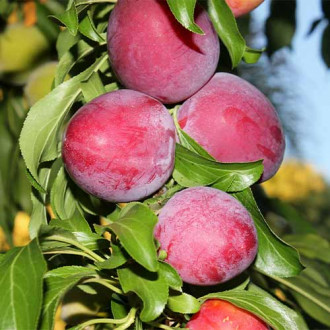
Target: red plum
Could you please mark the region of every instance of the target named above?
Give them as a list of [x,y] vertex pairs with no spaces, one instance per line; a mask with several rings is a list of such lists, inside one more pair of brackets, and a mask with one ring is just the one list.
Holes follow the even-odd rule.
[[180,127],[208,151],[217,161],[226,163],[255,161],[263,159],[264,171],[260,181],[265,181],[272,177],[278,170],[282,161],[285,147],[285,141],[282,127],[275,109],[268,99],[255,87],[243,79],[229,73],[217,73],[205,86],[182,105],[178,113],[178,119]]
[[192,95],[204,85],[213,75],[217,67],[220,51],[218,38],[205,10],[196,5],[195,21],[204,31],[206,35],[200,35],[189,31],[176,21],[165,0],[119,0],[109,18],[108,31],[108,50],[112,67],[120,80],[128,88],[143,92],[156,98],[164,103],[175,103],[184,100]]
[[175,140],[175,129],[173,121],[167,110],[159,101],[139,92],[128,90],[120,90],[102,95],[83,106],[71,119],[65,133],[62,151],[63,160],[67,171],[75,182],[83,189],[89,193],[107,201],[118,202],[124,202],[142,199],[156,191],[165,183],[171,174],[174,164]]
[[193,316],[191,320],[187,324],[187,328],[191,330],[237,330],[235,329],[244,330],[268,330],[269,328],[263,321],[251,313],[236,306],[226,301],[218,299],[211,299],[203,303],[199,312]]
[[247,14],[253,10],[261,4],[264,0],[226,0],[226,1],[228,5],[231,9],[235,17],[238,17]]
[[159,240],[161,249],[166,251],[167,255],[166,261],[176,269],[185,282],[196,285],[213,285],[227,281],[244,271],[253,261],[256,255],[258,246],[256,229],[250,215],[240,202],[228,194],[217,189],[206,187],[192,187],[184,190],[174,195],[161,210],[155,230],[155,237]]

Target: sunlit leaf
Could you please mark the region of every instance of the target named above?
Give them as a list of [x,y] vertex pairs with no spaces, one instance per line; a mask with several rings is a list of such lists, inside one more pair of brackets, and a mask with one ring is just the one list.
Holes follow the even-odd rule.
[[199,34],[204,34],[203,30],[195,23],[194,18],[194,12],[196,4],[196,0],[183,0],[179,1],[175,0],[167,0],[167,2],[169,6],[171,11],[180,24],[181,23],[184,27],[192,32]]
[[38,322],[42,301],[43,277],[46,270],[46,263],[42,255],[37,239],[35,239],[26,246],[21,248],[12,248],[3,258],[0,265],[0,289],[1,293],[0,306],[1,310],[0,325],[0,329],[36,329]]
[[247,189],[234,195],[250,213],[254,221],[257,230],[259,247],[255,265],[256,268],[266,274],[282,277],[289,277],[297,275],[302,271],[303,267],[300,262],[298,253],[295,249],[288,245],[276,236],[270,229],[266,223],[255,201],[252,193],[250,189]]

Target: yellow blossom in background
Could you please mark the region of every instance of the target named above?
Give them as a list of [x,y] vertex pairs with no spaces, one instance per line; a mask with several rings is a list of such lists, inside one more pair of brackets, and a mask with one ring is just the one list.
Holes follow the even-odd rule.
[[[28,227],[29,225],[30,217],[26,212],[20,211],[18,211],[14,219],[14,226],[12,234],[14,247],[15,246],[23,246],[29,243],[30,241],[29,231]],[[3,229],[0,226],[0,251],[7,251],[9,248]]]
[[54,330],[65,330],[66,323],[62,320],[61,315],[61,307],[60,305],[57,309],[56,313],[55,318]]
[[281,199],[285,201],[292,202],[304,199],[311,193],[320,192],[324,191],[326,188],[326,184],[321,174],[317,172],[311,164],[306,163],[293,159],[291,159],[283,163],[276,175],[271,179],[261,185],[268,195],[267,196]]
[[[110,224],[110,221],[103,217],[100,217],[100,224],[103,226]],[[105,239],[110,240],[111,238],[111,234],[109,232],[105,232],[103,236],[104,236]]]
[[14,221],[13,236],[13,240],[14,246],[22,246],[27,245],[30,241],[29,231],[28,226],[29,226],[30,216],[25,212],[19,211],[16,215]]

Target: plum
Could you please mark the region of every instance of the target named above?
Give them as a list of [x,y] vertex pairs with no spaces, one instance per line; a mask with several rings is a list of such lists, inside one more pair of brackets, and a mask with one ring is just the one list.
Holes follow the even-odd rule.
[[45,63],[38,67],[30,74],[27,82],[24,89],[24,93],[30,107],[33,105],[51,91],[52,86],[55,76],[56,68],[59,62],[53,61]]
[[120,90],[102,95],[83,106],[71,119],[65,133],[62,151],[63,160],[67,171],[72,178],[83,190],[104,200],[115,202],[125,202],[142,199],[156,191],[165,183],[171,174],[174,164],[175,140],[175,129],[173,121],[167,109],[158,101],[140,92],[129,90]]
[[238,17],[246,14],[253,10],[261,4],[264,0],[225,0],[232,11],[235,17]]
[[205,84],[215,72],[220,54],[219,40],[205,10],[196,5],[195,21],[204,31],[206,35],[199,35],[189,31],[176,21],[165,0],[120,0],[110,15],[108,27],[108,50],[112,67],[123,84],[128,88],[143,92],[156,98],[165,103],[175,103],[183,100],[191,96]]
[[185,102],[180,108],[178,114],[178,120],[181,128],[201,145],[217,160],[221,162],[249,162],[263,159],[264,170],[260,182],[265,181],[272,177],[278,170],[283,159],[285,144],[283,130],[275,109],[267,98],[255,87],[243,79],[229,73],[217,73],[203,88]]
[[0,73],[14,73],[24,71],[30,69],[40,63],[48,52],[50,47],[46,37],[43,34],[36,26],[27,27],[20,23],[16,23],[7,27],[4,32],[0,34]]
[[161,249],[166,251],[167,255],[165,260],[175,268],[185,282],[196,285],[214,285],[227,281],[244,271],[253,261],[256,255],[258,246],[256,229],[250,215],[240,202],[225,192],[210,187],[192,187],[184,190],[174,195],[160,211],[159,220],[155,228],[155,237],[159,240]]
[[233,330],[237,329],[244,330],[268,330],[269,328],[263,321],[251,313],[236,306],[226,301],[218,299],[211,299],[203,303],[199,312],[195,314],[187,324],[187,328],[191,330]]

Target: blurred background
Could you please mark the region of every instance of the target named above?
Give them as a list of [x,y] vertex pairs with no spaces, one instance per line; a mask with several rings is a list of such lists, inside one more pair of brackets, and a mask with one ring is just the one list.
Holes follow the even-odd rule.
[[[299,250],[305,263],[323,269],[325,283],[330,284],[329,264],[330,214],[330,128],[330,4],[330,0],[265,0],[263,4],[250,14],[238,20],[239,27],[249,46],[256,48],[268,48],[257,64],[251,65],[242,63],[235,72],[258,87],[274,104],[283,122],[287,140],[287,148],[284,163],[275,177],[254,190],[258,203],[272,229]],[[62,13],[68,2],[51,0],[10,2],[6,0],[0,0],[0,251],[5,251],[11,247],[25,245],[29,240],[28,225],[32,207],[30,197],[32,189],[19,151],[18,137],[25,117],[30,107],[51,90],[57,63],[57,54],[62,51],[56,47],[56,41],[60,28],[47,17]],[[322,328],[317,320],[325,322],[326,316],[313,310],[314,328]],[[229,70],[228,61],[223,46],[221,59],[224,70]],[[317,234],[323,237],[322,241]]]
[[330,154],[329,150],[330,132],[328,127],[330,120],[330,0],[266,1],[247,17],[242,18],[239,24],[249,45],[255,48],[268,48],[257,64],[253,65],[241,64],[238,69],[238,74],[251,82],[268,96],[278,111],[285,129],[287,144],[285,158],[282,166],[274,178],[262,185],[269,197],[277,198],[293,206],[302,216],[315,225],[321,235],[329,239],[330,225],[330,192],[329,188],[330,172]]

